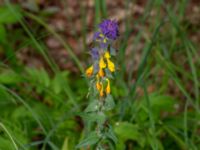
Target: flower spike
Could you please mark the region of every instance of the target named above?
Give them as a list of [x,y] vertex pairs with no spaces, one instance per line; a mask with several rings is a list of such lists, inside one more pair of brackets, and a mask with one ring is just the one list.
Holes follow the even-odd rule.
[[[98,27],[99,27],[98,31],[94,33],[94,35],[93,39],[95,44],[95,47],[91,48],[91,52],[90,53],[92,57],[93,63],[86,71],[86,74],[88,78],[89,76],[91,81],[90,84],[90,90],[89,94],[91,94],[91,98],[93,98],[98,101],[94,101],[95,105],[93,104],[88,106],[89,110],[92,110],[89,112],[85,112],[88,113],[88,117],[91,116],[95,116],[97,120],[94,122],[94,126],[92,125],[95,129],[97,136],[102,135],[106,135],[111,134],[107,132],[112,130],[110,125],[108,124],[108,120],[104,112],[109,110],[113,108],[114,106],[114,102],[112,98],[111,91],[111,84],[112,75],[115,71],[115,63],[112,57],[115,56],[110,54],[113,54],[113,49],[112,44],[117,38],[119,36],[118,25],[116,21],[107,19],[100,23]],[[109,145],[105,145],[104,146],[105,142],[98,142],[100,143],[95,143],[95,149],[101,149],[106,146],[108,146]],[[109,137],[103,136],[101,136],[99,141],[103,141],[104,139]],[[90,108],[93,107],[94,105],[94,108]],[[102,119],[97,119],[100,118]]]

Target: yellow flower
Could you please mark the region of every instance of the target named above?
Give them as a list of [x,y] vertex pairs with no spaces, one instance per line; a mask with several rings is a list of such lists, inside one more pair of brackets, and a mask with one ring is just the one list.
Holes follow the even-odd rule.
[[103,69],[99,69],[98,75],[101,77],[104,77],[104,73]]
[[99,92],[101,97],[104,96],[103,87],[103,86],[102,82],[99,82],[99,75],[95,76],[97,77],[96,88]]
[[106,68],[106,62],[105,64],[104,60],[102,56],[99,61],[99,68],[101,69]]
[[107,41],[107,39],[105,37],[103,40],[103,43],[106,43]]
[[112,72],[116,71],[115,70],[115,66],[113,62],[109,59],[107,59],[108,69]]
[[101,89],[101,83],[99,81],[99,75],[97,73],[96,78],[97,79],[96,86],[97,90],[100,91]]
[[111,56],[110,55],[108,51],[106,51],[104,55],[104,56],[106,59],[110,59]]
[[100,95],[102,98],[104,95],[103,86],[101,82],[101,86]]
[[98,91],[100,91],[102,86],[102,85],[98,80],[96,83],[96,87]]
[[110,81],[111,80],[107,79],[107,85],[106,90],[106,94],[110,94],[111,90],[110,89]]
[[93,69],[93,65],[89,67],[86,71],[86,73],[87,77],[91,77],[93,73],[94,67]]
[[104,57],[105,57],[107,61],[108,69],[112,72],[116,71],[115,70],[115,66],[114,64],[110,59],[111,57],[109,52],[107,50],[104,55]]

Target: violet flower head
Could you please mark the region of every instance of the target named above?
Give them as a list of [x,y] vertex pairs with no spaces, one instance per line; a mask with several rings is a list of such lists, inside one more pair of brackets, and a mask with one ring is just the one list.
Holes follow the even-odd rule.
[[117,22],[118,21],[112,20],[107,19],[105,20],[101,23],[100,22],[99,27],[102,33],[103,34],[109,39],[113,40],[117,39],[117,38],[119,35],[119,28]]

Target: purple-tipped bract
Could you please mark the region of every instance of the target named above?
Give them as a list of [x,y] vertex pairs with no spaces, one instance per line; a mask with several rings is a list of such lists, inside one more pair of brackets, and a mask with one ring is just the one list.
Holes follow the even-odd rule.
[[117,22],[118,21],[112,20],[107,19],[105,20],[101,23],[99,25],[99,29],[101,30],[102,34],[104,34],[108,39],[115,40],[119,35],[119,28]]

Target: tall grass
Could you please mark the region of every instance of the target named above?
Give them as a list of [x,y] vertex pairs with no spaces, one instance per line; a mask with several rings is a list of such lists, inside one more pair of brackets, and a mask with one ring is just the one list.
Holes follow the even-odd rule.
[[[129,13],[132,9],[129,5],[138,6],[136,1],[125,0],[123,8],[125,15],[123,19],[119,21],[122,31],[120,37],[120,42],[116,43],[120,47],[117,54],[118,70],[115,85],[112,90],[117,108],[108,114],[111,122],[118,139],[118,143],[114,149],[120,150],[127,149],[147,149],[160,150],[168,149],[175,150],[179,149],[184,150],[196,150],[200,149],[199,126],[198,121],[200,116],[199,112],[200,94],[200,75],[199,68],[200,66],[198,44],[191,40],[190,30],[186,25],[191,23],[185,18],[187,9],[190,1],[184,0],[168,3],[161,0],[150,0],[145,3],[142,14],[138,17],[133,18],[134,15]],[[87,91],[87,80],[81,76],[84,72],[83,64],[87,62],[75,55],[74,50],[70,44],[45,21],[40,15],[15,6],[11,1],[5,0],[4,5],[0,7],[7,10],[2,11],[13,15],[13,21],[2,21],[4,13],[0,14],[0,26],[2,25],[3,29],[0,28],[0,37],[4,37],[5,40],[0,40],[0,48],[4,57],[1,61],[0,70],[0,141],[0,149],[30,149],[55,150],[59,149],[66,150],[72,150],[83,136],[84,130],[84,124],[80,118],[79,115],[87,105],[86,97]],[[49,54],[48,49],[44,44],[45,39],[48,35],[57,39],[68,53],[75,66],[79,70],[79,74],[75,75],[69,70],[61,70],[56,62]],[[16,38],[20,44],[26,42],[25,46],[33,48],[37,54],[41,56],[48,65],[47,67],[42,69],[34,68],[29,68],[18,60],[16,55],[21,52],[16,50]],[[107,0],[94,0],[94,28],[103,19],[112,17]],[[88,31],[87,19],[88,11],[83,2],[80,2],[81,10],[81,20],[82,26],[80,38],[78,35],[76,40],[83,39],[82,46],[84,51],[88,51],[89,47],[86,42]],[[34,27],[29,22],[30,20],[42,28],[44,35],[33,33]],[[3,36],[4,27],[8,32]],[[12,29],[13,24],[18,26]],[[20,35],[14,30],[19,30]],[[22,41],[28,38],[28,42]],[[84,58],[88,57],[84,53]]]

